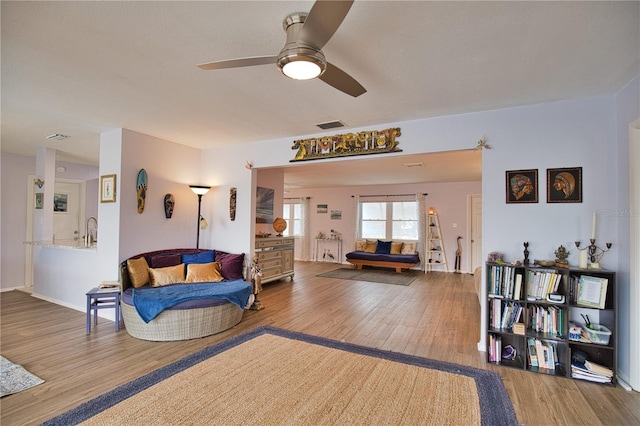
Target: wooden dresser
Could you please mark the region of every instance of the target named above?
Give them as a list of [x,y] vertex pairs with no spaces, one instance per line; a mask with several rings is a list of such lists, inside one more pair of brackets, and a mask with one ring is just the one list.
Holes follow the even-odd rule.
[[294,237],[272,237],[270,238],[256,238],[255,242],[256,252],[255,260],[262,273],[262,284],[266,283],[286,277],[293,279],[294,273]]

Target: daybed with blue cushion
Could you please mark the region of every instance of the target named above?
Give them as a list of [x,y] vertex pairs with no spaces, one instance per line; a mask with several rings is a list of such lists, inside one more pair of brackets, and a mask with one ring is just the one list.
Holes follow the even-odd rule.
[[254,300],[254,287],[243,279],[244,254],[232,254],[215,250],[171,249],[149,252],[130,257],[120,264],[120,273],[123,290],[122,297],[122,314],[127,332],[134,337],[145,340],[164,341],[185,340],[207,336],[227,330],[240,322],[244,311]]
[[374,240],[360,240],[356,242],[356,250],[346,254],[346,260],[350,263],[355,265],[357,269],[361,269],[366,266],[393,268],[399,273],[404,269],[412,268],[420,264],[420,260],[419,255],[416,251],[416,243],[414,243]]

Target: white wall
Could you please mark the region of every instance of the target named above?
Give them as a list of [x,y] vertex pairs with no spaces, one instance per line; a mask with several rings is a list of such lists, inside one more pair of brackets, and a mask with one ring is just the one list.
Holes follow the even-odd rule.
[[35,173],[35,157],[29,157],[2,152],[1,157],[1,189],[0,212],[1,231],[0,256],[0,289],[23,287],[25,283],[25,248],[24,244],[26,232],[26,215],[28,186],[34,184],[27,181],[27,177]]
[[[619,316],[619,335],[618,344],[619,350],[618,365],[622,379],[633,386],[635,390],[640,390],[640,366],[638,362],[633,363],[632,360],[640,358],[640,324],[637,320],[637,307],[640,302],[638,297],[640,282],[635,278],[631,276],[631,262],[640,263],[640,259],[631,259],[628,254],[631,250],[630,244],[631,220],[637,220],[640,211],[634,210],[630,203],[629,138],[629,125],[640,118],[640,75],[630,82],[616,97],[616,131],[615,150],[617,167],[616,172],[616,184],[612,189],[617,193],[617,204],[604,214],[617,222],[617,240],[619,244],[619,253],[618,264],[615,268],[618,272],[618,287],[620,296],[618,308]],[[635,241],[636,247],[639,242]]]
[[[119,243],[120,261],[133,255],[154,250],[183,247],[190,248],[196,246],[198,197],[189,188],[190,184],[207,184],[201,181],[200,170],[200,150],[195,149],[128,130],[123,130],[122,141],[122,158],[114,161],[121,162],[121,170],[118,177],[120,190],[118,199],[120,206]],[[138,213],[136,188],[138,172],[144,168],[148,178],[148,185],[144,210],[142,214]],[[172,218],[166,219],[164,209],[164,197],[168,192],[175,196],[175,205]],[[203,197],[203,206],[208,198],[208,194]],[[101,160],[101,174],[104,166]],[[201,239],[200,247],[205,247]]]

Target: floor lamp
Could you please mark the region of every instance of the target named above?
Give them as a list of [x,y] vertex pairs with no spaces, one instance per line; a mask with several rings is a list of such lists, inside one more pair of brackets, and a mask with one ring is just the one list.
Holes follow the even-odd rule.
[[199,236],[200,232],[201,214],[201,204],[202,196],[210,190],[210,186],[190,185],[191,190],[198,196],[198,205],[197,228],[197,236],[196,249],[199,250]]

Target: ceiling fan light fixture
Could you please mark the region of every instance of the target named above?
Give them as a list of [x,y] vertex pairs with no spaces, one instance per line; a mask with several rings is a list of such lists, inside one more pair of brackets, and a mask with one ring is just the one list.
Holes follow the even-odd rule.
[[307,80],[319,77],[325,70],[327,65],[325,57],[321,51],[312,47],[293,43],[286,45],[284,49],[279,54],[277,60],[277,67],[287,77],[298,80]]
[[300,80],[307,80],[311,79],[316,78],[322,73],[322,69],[317,63],[304,60],[297,60],[286,63],[282,68],[282,73],[288,77],[293,79]]

